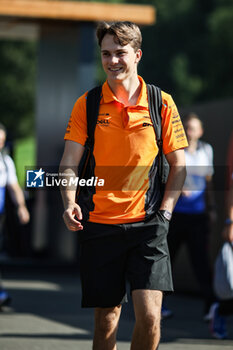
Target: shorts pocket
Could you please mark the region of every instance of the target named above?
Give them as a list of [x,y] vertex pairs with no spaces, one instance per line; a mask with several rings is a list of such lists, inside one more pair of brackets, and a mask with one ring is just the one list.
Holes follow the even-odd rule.
[[158,210],[156,214],[156,216],[160,222],[164,223],[167,227],[169,227],[170,221],[163,216],[165,215],[161,215],[163,214]]

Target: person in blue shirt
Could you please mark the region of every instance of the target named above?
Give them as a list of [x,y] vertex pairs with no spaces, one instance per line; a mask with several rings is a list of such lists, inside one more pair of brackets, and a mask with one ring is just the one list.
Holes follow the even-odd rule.
[[185,155],[187,170],[187,176],[179,199],[175,208],[173,218],[171,222],[168,237],[168,241],[172,264],[173,264],[176,256],[182,244],[185,243],[187,247],[193,269],[196,277],[199,283],[204,301],[204,320],[208,321],[210,317],[209,313],[211,305],[216,300],[212,288],[212,276],[208,256],[209,256],[208,245],[211,222],[215,220],[216,216],[212,182],[212,177],[214,172],[213,165],[213,150],[211,145],[201,140],[204,132],[202,122],[196,114],[192,113],[185,118],[184,124],[189,145],[185,150]]

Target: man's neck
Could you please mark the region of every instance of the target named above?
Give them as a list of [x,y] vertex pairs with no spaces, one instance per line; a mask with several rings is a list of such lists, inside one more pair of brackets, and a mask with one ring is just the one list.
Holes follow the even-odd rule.
[[108,81],[108,83],[111,89],[118,100],[126,106],[135,105],[136,105],[138,98],[140,94],[141,88],[140,79],[139,81],[138,76],[134,76],[133,78],[122,81]]

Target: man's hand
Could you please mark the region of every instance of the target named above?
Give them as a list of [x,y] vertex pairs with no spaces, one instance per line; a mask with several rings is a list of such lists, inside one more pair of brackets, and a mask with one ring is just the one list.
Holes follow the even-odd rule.
[[70,203],[67,209],[64,211],[63,218],[67,228],[71,231],[78,231],[83,230],[83,227],[79,220],[82,220],[82,214],[80,206],[74,202],[75,203]]
[[30,219],[30,215],[28,211],[26,206],[23,204],[24,205],[19,205],[17,210],[17,214],[20,222],[20,224],[24,225],[28,223]]
[[24,194],[18,182],[14,182],[16,183],[9,184],[8,187],[9,192],[12,199],[14,203],[17,207],[17,213],[20,224],[22,224],[23,225],[28,223],[30,219],[30,215],[27,208],[25,203]]
[[[65,210],[63,216],[63,218],[67,228],[71,231],[76,231],[83,230],[83,227],[79,220],[82,220],[82,212],[80,206],[75,202],[76,194],[76,188],[72,187],[70,189],[67,185],[66,187],[61,187],[61,193]],[[60,176],[62,179],[64,175],[66,179],[75,178],[77,175],[77,168],[82,157],[84,150],[84,146],[78,143],[71,141],[66,141],[64,151],[60,165],[59,172],[61,174]]]

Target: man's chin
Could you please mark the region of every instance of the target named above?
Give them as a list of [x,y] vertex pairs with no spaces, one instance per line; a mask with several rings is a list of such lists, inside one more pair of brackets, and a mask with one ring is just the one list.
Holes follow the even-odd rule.
[[110,75],[108,76],[108,80],[114,82],[118,82],[118,83],[123,81],[124,79],[124,75],[120,73],[121,74],[114,75]]

